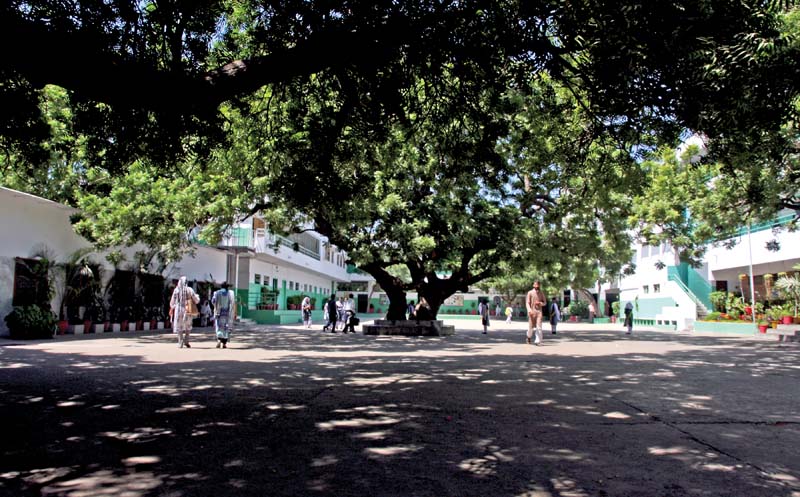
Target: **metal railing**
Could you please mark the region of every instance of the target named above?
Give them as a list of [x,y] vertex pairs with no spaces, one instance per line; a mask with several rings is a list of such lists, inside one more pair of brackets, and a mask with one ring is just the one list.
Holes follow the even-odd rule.
[[674,266],[667,267],[668,273],[668,280],[676,283],[682,290],[695,304],[701,306],[708,311],[713,308],[709,299],[707,303],[703,299],[695,294],[682,280],[679,273],[678,267]]
[[[218,245],[222,247],[243,247],[251,249],[261,253],[272,251],[278,246],[284,246],[289,248],[304,255],[319,261],[321,258],[319,251],[305,246],[300,242],[287,238],[283,236],[270,233],[263,229],[232,228],[222,239]],[[199,239],[194,241],[199,244]]]

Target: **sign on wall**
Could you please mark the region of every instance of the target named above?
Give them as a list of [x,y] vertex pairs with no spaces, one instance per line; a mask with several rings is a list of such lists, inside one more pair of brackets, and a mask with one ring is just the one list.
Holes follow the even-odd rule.
[[463,306],[464,304],[464,299],[463,295],[453,295],[444,300],[443,306],[444,305],[451,306]]

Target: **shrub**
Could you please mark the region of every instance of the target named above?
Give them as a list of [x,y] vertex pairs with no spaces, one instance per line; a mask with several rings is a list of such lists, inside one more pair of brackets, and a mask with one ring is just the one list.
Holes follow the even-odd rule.
[[711,312],[706,316],[706,320],[711,321],[716,321],[720,320],[721,314],[720,312],[716,311],[712,312]]
[[4,318],[10,332],[11,338],[18,339],[35,339],[52,338],[57,320],[55,314],[48,309],[44,309],[35,305],[27,305],[29,306],[16,307]]
[[721,291],[715,291],[710,293],[709,297],[715,311],[724,312],[726,309],[726,305],[728,298],[727,292]]
[[587,302],[579,300],[575,300],[569,304],[569,315],[573,315],[578,316],[582,318],[588,318],[589,315],[588,304]]

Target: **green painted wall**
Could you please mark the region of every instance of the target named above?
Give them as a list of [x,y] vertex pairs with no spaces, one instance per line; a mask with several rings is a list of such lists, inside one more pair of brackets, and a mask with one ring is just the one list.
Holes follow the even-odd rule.
[[[644,298],[640,297],[638,301],[638,311],[637,311],[635,302],[631,301],[634,305],[634,317],[642,319],[654,319],[657,314],[663,313],[663,307],[676,307],[676,301],[670,297],[658,298]],[[624,308],[628,301],[628,300],[621,299],[620,308],[620,314],[624,316]]]
[[698,331],[719,332],[754,335],[758,331],[756,326],[751,323],[736,323],[726,322],[704,321],[696,321],[694,324],[694,330]]

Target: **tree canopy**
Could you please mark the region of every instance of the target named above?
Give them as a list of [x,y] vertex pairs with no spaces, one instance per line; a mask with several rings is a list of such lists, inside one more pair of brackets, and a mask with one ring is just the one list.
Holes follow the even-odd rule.
[[[77,229],[100,246],[140,241],[178,251],[189,229],[202,225],[210,240],[239,218],[259,212],[276,231],[311,227],[348,251],[352,261],[375,277],[393,300],[390,314],[403,312],[404,291],[417,290],[437,309],[446,296],[491,275],[502,265],[533,267],[557,280],[579,281],[601,266],[619,272],[629,257],[632,198],[643,189],[646,176],[636,159],[664,143],[673,143],[685,128],[706,132],[732,168],[791,119],[797,80],[797,46],[787,32],[784,5],[752,1],[699,2],[421,1],[334,2],[176,1],[134,3],[98,1],[74,3],[43,1],[11,2],[0,8],[0,33],[11,50],[0,68],[0,98],[4,114],[0,143],[7,151],[3,165],[12,182],[37,188],[83,209]],[[412,282],[399,280],[385,269],[398,263],[408,267]],[[69,172],[54,189],[55,170]]]

